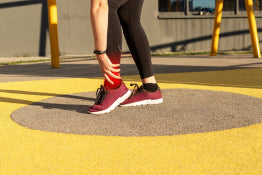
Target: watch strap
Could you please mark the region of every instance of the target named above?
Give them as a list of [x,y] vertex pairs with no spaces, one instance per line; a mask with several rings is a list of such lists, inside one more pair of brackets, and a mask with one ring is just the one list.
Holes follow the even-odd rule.
[[105,51],[94,50],[94,54],[105,54],[106,53],[106,49]]

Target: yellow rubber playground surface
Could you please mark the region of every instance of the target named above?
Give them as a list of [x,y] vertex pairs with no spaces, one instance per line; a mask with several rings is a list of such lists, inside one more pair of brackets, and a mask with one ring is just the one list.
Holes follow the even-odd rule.
[[[12,112],[27,105],[41,100],[60,95],[84,92],[95,91],[102,81],[101,78],[68,78],[61,79],[30,81],[8,82],[0,83],[0,175],[27,174],[66,174],[70,175],[91,174],[162,174],[246,174],[262,174],[262,123],[240,128],[204,133],[168,136],[144,137],[95,136],[66,134],[57,133],[34,130],[23,127],[13,122],[10,116]],[[198,89],[229,92],[262,98],[262,68],[251,68],[247,69],[241,69],[214,71],[192,72],[157,74],[156,76],[162,89],[173,89],[177,88],[192,89]],[[138,76],[124,76],[126,84],[138,80]]]

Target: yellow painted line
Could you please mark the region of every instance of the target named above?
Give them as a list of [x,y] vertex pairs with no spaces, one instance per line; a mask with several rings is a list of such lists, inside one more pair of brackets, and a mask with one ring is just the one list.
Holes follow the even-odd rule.
[[[15,110],[34,102],[58,95],[92,91],[95,91],[102,81],[102,79],[74,78],[72,79],[65,79],[0,83],[0,174],[68,174],[72,175],[87,174],[170,174],[252,174],[261,174],[262,170],[262,124],[258,124],[247,127],[206,133],[171,136],[145,137],[127,137],[85,136],[69,134],[54,133],[29,129],[21,126],[15,123],[11,120],[10,115]],[[184,88],[214,90],[244,94],[262,98],[261,76],[248,77],[244,76],[249,70],[256,75],[261,73],[262,69],[247,69],[245,70],[219,71],[211,72],[191,73],[163,74],[157,75],[161,88]],[[124,78],[126,83],[133,82],[138,79],[138,76],[129,76]],[[209,74],[217,76],[217,80]]]

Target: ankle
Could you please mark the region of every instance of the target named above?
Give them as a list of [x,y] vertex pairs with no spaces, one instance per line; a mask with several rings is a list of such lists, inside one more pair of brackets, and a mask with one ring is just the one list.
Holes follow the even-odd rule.
[[114,84],[109,83],[106,79],[104,82],[104,87],[107,89],[116,89],[120,87],[122,83],[122,80],[117,79],[113,79],[113,82]]
[[142,79],[142,82],[143,84],[152,83],[156,84],[157,83],[155,78],[156,77],[153,76],[149,77]]
[[159,86],[158,87],[157,83],[147,83],[143,84],[144,89],[145,89],[150,92],[154,92],[158,90]]

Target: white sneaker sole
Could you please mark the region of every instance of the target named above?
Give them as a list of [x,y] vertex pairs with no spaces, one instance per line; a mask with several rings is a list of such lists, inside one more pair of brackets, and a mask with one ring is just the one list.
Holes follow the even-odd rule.
[[88,112],[88,113],[93,114],[103,114],[108,113],[114,109],[127,99],[131,94],[131,92],[129,89],[123,96],[118,98],[111,106],[106,109],[102,111],[93,112],[89,111]]
[[159,99],[153,100],[148,99],[150,100],[145,100],[132,103],[123,105],[119,105],[122,107],[128,107],[133,106],[146,105],[155,104],[159,104],[163,102],[163,98]]

